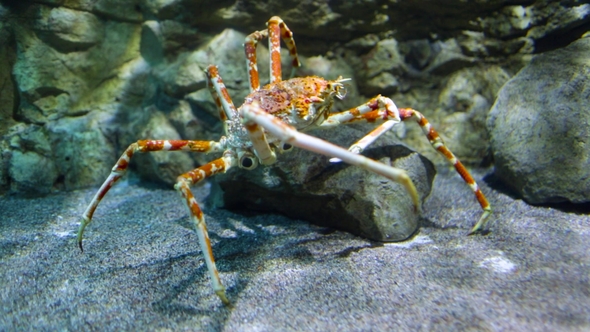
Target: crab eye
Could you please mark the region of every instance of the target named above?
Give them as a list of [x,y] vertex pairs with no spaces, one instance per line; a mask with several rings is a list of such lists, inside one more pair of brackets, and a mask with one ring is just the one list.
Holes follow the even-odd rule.
[[240,168],[243,168],[249,170],[255,169],[258,165],[258,161],[256,157],[250,154],[245,154],[241,156],[239,163]]
[[282,143],[280,147],[282,152],[290,151],[293,147],[291,144],[287,143]]

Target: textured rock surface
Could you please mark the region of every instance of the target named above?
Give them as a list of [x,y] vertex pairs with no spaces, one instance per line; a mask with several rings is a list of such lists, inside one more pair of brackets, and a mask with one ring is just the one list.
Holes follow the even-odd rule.
[[[275,167],[260,167],[252,171],[237,170],[215,177],[215,186],[211,196],[212,205],[235,209],[245,209],[280,213],[296,219],[308,220],[316,224],[343,230],[377,241],[398,241],[406,239],[416,231],[420,222],[420,215],[415,210],[411,199],[403,186],[360,168],[343,164],[330,164],[329,158],[305,151],[297,149],[284,154]],[[363,154],[371,158],[407,171],[418,191],[422,201],[430,194],[433,179],[436,172],[431,162],[401,145],[391,146],[367,149]],[[355,134],[348,130],[347,135]],[[343,142],[342,135],[338,141]]]
[[590,96],[590,38],[583,38],[565,48],[538,56],[503,87],[494,106],[489,115],[488,125],[491,134],[497,175],[527,200],[532,203],[548,203],[568,201],[577,203],[590,202],[590,107],[588,103]]
[[[30,162],[22,168],[32,169],[43,167],[38,158],[20,158],[34,152],[56,166],[57,174],[39,184],[39,192],[99,185],[113,162],[131,142],[145,138],[218,139],[221,128],[214,105],[207,91],[202,69],[211,63],[218,64],[235,103],[239,105],[247,89],[242,43],[245,34],[264,28],[265,20],[279,14],[293,30],[304,64],[296,75],[318,74],[331,78],[341,75],[352,79],[347,98],[336,108],[340,110],[355,106],[379,93],[392,97],[399,106],[412,107],[422,111],[439,131],[449,146],[463,161],[473,165],[488,164],[490,160],[488,135],[482,121],[500,86],[529,60],[528,54],[562,47],[579,37],[589,26],[589,5],[582,1],[521,1],[491,0],[474,3],[459,0],[398,2],[366,1],[331,2],[237,1],[209,1],[175,0],[159,1],[70,0],[52,1],[7,2],[0,7],[0,192],[35,193],[35,174],[17,171],[19,165],[10,159]],[[145,179],[171,185],[176,175],[210,159],[209,155],[153,154],[140,157],[131,166]],[[434,153],[418,127],[398,125],[394,132],[409,145],[439,164],[446,162]],[[30,145],[13,143],[26,131],[44,132],[47,149],[40,153]],[[267,50],[261,45],[259,52],[261,78],[267,79]],[[71,131],[62,138],[56,134]]]

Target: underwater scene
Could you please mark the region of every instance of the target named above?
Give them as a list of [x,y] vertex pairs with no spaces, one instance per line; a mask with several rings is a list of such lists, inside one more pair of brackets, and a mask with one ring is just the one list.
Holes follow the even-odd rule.
[[170,0],[36,0],[0,2],[0,331],[590,331],[590,2],[578,0],[362,0],[342,1]]

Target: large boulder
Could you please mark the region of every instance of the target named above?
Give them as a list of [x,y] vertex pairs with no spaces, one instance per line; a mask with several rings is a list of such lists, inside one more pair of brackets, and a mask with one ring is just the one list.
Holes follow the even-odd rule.
[[[317,224],[347,231],[376,241],[399,241],[407,239],[416,231],[420,223],[420,213],[414,209],[412,201],[404,187],[383,177],[360,168],[344,164],[331,164],[327,157],[298,148],[278,156],[278,162],[271,167],[259,167],[252,171],[237,169],[214,177],[215,184],[209,203],[231,209],[245,209],[279,213],[298,219],[306,220]],[[371,158],[395,167],[406,170],[416,187],[423,202],[429,196],[436,171],[432,163],[417,153],[401,145],[387,145],[387,139],[375,143],[375,147],[367,149],[363,154]],[[342,145],[351,144],[355,138],[364,135],[360,128],[349,127],[327,132],[315,132],[325,138]]]
[[567,201],[577,203],[590,202],[590,106],[588,102],[590,95],[590,38],[582,38],[565,48],[539,55],[503,87],[489,115],[487,123],[490,133],[497,175],[508,185],[519,193],[529,203],[550,203]]

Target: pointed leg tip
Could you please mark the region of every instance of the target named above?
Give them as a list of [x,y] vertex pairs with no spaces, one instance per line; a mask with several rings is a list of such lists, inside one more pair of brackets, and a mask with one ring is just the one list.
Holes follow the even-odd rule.
[[474,226],[468,233],[467,236],[478,235],[486,235],[490,233],[490,231],[481,227]]
[[80,239],[78,242],[78,245],[82,253],[84,252],[82,242]]
[[217,290],[216,293],[220,299],[223,303],[225,305],[230,308],[234,307],[233,306],[227,297],[225,293],[225,290]]

